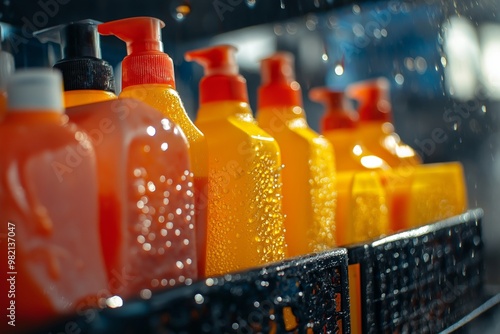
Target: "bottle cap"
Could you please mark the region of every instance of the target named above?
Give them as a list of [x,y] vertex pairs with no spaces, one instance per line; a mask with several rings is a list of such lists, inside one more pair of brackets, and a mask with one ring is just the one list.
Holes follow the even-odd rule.
[[324,104],[326,111],[321,122],[321,131],[323,132],[336,129],[351,128],[355,128],[357,125],[357,117],[351,102],[347,99],[342,91],[334,90],[327,87],[318,87],[310,90],[309,95],[310,99],[313,101]]
[[262,82],[259,88],[258,101],[258,108],[271,107],[278,107],[283,106],[287,107],[294,106],[302,106],[302,98],[300,85],[295,79],[295,75],[293,67],[294,62],[294,58],[292,54],[285,52],[279,52],[269,57],[261,60],[261,77]]
[[98,29],[99,33],[103,35],[113,35],[126,42],[127,48],[127,54],[122,63],[122,90],[131,85],[150,84],[167,84],[175,88],[175,84],[174,69],[172,60],[167,54],[163,52],[163,45],[161,37],[161,30],[164,26],[164,22],[158,19],[150,17],[135,17],[99,24]]
[[64,107],[62,89],[63,85],[62,80],[62,76],[59,71],[45,68],[31,68],[16,71],[12,74],[7,83],[8,105],[7,109],[11,112],[20,111],[54,111],[62,114],[64,111]]
[[[0,50],[0,90],[5,91],[8,78],[14,72],[15,68],[15,64],[13,55],[6,51]],[[3,41],[3,28],[0,24],[0,40]]]
[[220,45],[211,47],[187,52],[184,57],[188,61],[196,61],[204,67],[205,74],[200,83],[200,103],[205,103],[217,101],[235,101],[248,102],[248,97],[246,81],[239,73],[238,66],[235,59],[235,53],[237,50],[234,46],[228,45]]
[[113,67],[101,58],[99,35],[96,28],[100,22],[88,19],[52,27],[33,33],[42,43],[51,42],[58,43],[62,49],[62,59],[53,66],[62,72],[65,90],[101,90],[114,92]]
[[377,121],[392,122],[392,112],[389,97],[389,82],[385,77],[358,82],[348,86],[346,92],[347,96],[356,100],[359,102],[358,112],[359,114],[359,119],[361,122],[370,121]]

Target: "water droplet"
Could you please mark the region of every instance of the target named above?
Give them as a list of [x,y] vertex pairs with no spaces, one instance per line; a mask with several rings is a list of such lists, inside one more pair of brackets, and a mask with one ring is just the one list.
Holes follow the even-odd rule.
[[250,8],[254,8],[256,4],[256,0],[247,0],[245,1],[248,7]]
[[353,13],[357,15],[360,14],[361,10],[360,6],[355,4],[354,6],[353,4],[352,11]]
[[204,297],[200,294],[196,294],[194,297],[196,303],[199,304],[203,304],[204,302]]
[[156,133],[156,129],[152,126],[148,126],[146,130],[147,134],[150,136],[154,136]]
[[339,76],[343,75],[344,71],[344,68],[342,64],[337,64],[334,69],[335,74]]
[[404,82],[404,77],[401,73],[397,73],[394,77],[395,82],[399,85],[402,85]]
[[111,308],[117,308],[123,306],[123,301],[121,297],[117,296],[113,296],[107,299],[106,300],[106,305]]
[[280,5],[281,9],[285,9],[286,5],[285,4],[285,0],[280,0]]
[[484,104],[481,108],[482,112],[485,113],[486,113],[487,110],[485,105]]
[[152,295],[152,294],[151,290],[148,289],[144,289],[140,291],[140,297],[144,299],[150,299]]
[[174,3],[175,9],[173,15],[174,19],[175,19],[180,22],[184,20],[191,12],[191,6],[189,2],[190,1],[183,1],[176,5]]

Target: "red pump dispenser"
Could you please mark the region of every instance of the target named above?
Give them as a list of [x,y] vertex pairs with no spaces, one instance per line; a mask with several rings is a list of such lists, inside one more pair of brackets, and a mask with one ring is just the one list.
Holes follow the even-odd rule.
[[259,89],[259,94],[258,109],[270,107],[279,107],[302,106],[302,102],[301,89],[299,83],[295,81],[293,65],[293,56],[285,52],[278,52],[270,57],[266,58],[261,61],[261,71],[262,83]]
[[103,35],[113,35],[126,42],[128,56],[123,59],[122,66],[122,90],[131,85],[149,84],[153,83],[160,84],[167,84],[175,88],[175,80],[173,63],[171,58],[167,54],[163,52],[163,45],[161,37],[161,29],[165,26],[164,22],[158,19],[150,17],[135,17],[99,24],[98,29],[99,33]]
[[325,113],[322,119],[321,126],[321,132],[324,133],[327,131],[338,129],[352,129],[356,127],[358,119],[354,109],[348,99],[346,99],[344,93],[341,91],[332,90],[324,87],[310,89],[309,96],[311,100],[325,105]]
[[195,61],[201,64],[204,68],[205,74],[200,83],[200,103],[205,103],[219,101],[233,101],[248,102],[248,97],[246,81],[239,73],[238,66],[235,59],[236,47],[229,45],[218,45],[218,46],[187,52],[184,57],[188,61]]

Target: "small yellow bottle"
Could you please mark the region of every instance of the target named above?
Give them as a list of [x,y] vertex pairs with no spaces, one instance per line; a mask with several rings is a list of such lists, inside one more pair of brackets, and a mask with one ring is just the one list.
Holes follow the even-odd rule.
[[[165,26],[161,20],[150,17],[134,17],[100,24],[97,31],[104,35],[114,35],[127,43],[127,54],[122,63],[122,90],[118,98],[134,98],[142,101],[160,111],[181,128],[189,143],[191,167],[194,175],[195,217],[194,223],[197,239],[198,273],[202,278],[205,274],[206,230],[208,217],[208,203],[211,192],[208,185],[208,151],[207,142],[203,133],[193,124],[185,110],[178,93],[175,89],[175,79],[172,59],[163,50],[163,44],[161,40],[161,29]],[[182,211],[187,208],[178,208]]]
[[358,111],[359,115],[359,124],[357,137],[364,143],[369,150],[386,161],[392,167],[396,167],[420,164],[421,160],[418,154],[409,146],[403,143],[400,138],[394,131],[394,127],[392,121],[392,115],[391,104],[388,96],[389,86],[388,80],[384,78],[377,78],[379,79],[365,81],[356,83],[349,86],[346,91],[347,96],[356,99],[359,103]]
[[283,220],[281,190],[281,158],[278,143],[266,132],[259,127],[254,119],[248,102],[246,81],[239,73],[234,57],[235,48],[228,45],[221,45],[205,49],[188,52],[185,56],[186,60],[199,62],[205,69],[205,74],[200,83],[200,104],[196,124],[206,136],[209,150],[209,182],[214,194],[209,203],[210,217],[208,228],[207,255],[207,275],[216,275],[257,266],[270,262],[285,259],[286,249]]
[[309,93],[310,100],[325,104],[325,113],[322,119],[321,126],[321,132],[333,145],[335,151],[338,158],[336,162],[337,171],[352,171],[383,170],[391,168],[382,158],[369,150],[364,143],[358,136],[358,117],[348,100],[342,91],[333,90],[326,87],[318,87],[312,89]]
[[297,256],[313,252],[323,251],[335,246],[334,234],[336,225],[334,221],[336,201],[335,168],[334,151],[330,142],[324,137],[315,132],[308,126],[304,109],[302,107],[302,96],[300,86],[294,79],[293,56],[288,53],[280,52],[262,60],[261,65],[262,84],[259,89],[257,119],[260,126],[276,139],[280,147],[284,168],[282,172],[283,186],[283,211],[285,215],[286,240],[288,247],[288,256]]
[[114,84],[113,69],[111,65],[105,61],[101,59],[101,55],[99,35],[97,31],[97,26],[99,22],[92,20],[83,20],[53,27],[39,31],[34,34],[41,42],[54,42],[59,44],[62,52],[62,58],[53,67],[60,70],[63,76],[65,108],[115,99],[117,98],[114,92]]
[[413,171],[411,187],[411,197],[408,215],[408,227],[415,227],[441,220],[456,215],[463,213],[467,208],[467,190],[465,184],[464,172],[461,163],[457,162],[451,162],[447,163],[441,163],[420,165]]

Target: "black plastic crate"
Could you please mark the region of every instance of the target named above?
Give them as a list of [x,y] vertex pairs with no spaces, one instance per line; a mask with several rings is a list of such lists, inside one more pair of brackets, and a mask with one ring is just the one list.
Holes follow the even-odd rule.
[[62,321],[58,325],[38,333],[61,333],[71,332],[99,334],[126,333],[146,334],[151,333],[321,333],[350,333],[349,303],[347,267],[347,251],[343,249],[337,249],[319,254],[314,254],[239,273],[210,278],[185,286],[169,289],[153,295],[150,299],[125,302],[123,306],[115,309],[88,310],[83,315]]
[[356,273],[359,278],[359,285],[355,279],[351,281],[352,297],[351,304],[360,308],[361,316],[352,318],[352,327],[364,333],[436,333],[450,326],[476,307],[482,301],[483,265],[483,245],[481,235],[481,219],[484,211],[477,209],[447,220],[400,233],[365,244],[348,247],[350,274]]

